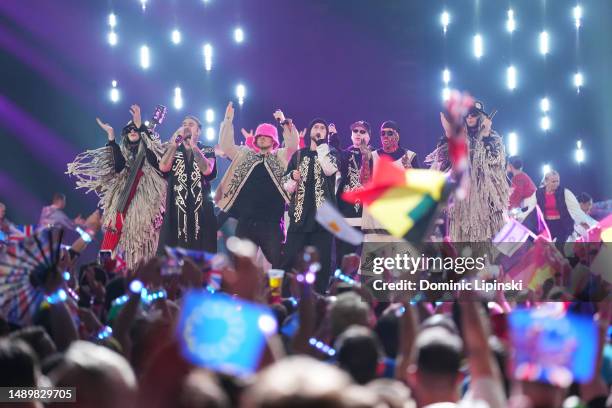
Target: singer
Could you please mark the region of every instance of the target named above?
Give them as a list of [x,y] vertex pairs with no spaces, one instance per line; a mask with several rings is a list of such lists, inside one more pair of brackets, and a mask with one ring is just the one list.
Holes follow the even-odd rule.
[[217,226],[211,194],[211,181],[215,179],[217,174],[216,157],[213,147],[205,146],[199,142],[202,126],[198,118],[189,114],[184,119],[182,125],[172,136],[160,164],[160,169],[168,180],[166,207],[158,248],[158,254],[164,253],[165,246],[178,247],[189,249],[203,250],[212,253],[216,252],[216,236]]

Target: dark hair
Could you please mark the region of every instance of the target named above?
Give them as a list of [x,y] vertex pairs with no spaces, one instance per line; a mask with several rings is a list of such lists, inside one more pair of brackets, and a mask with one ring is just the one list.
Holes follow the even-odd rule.
[[432,327],[424,330],[418,335],[415,344],[416,363],[419,371],[425,374],[443,376],[454,376],[458,374],[461,366],[462,352],[463,345],[461,339],[456,335],[451,334],[447,329],[440,327]]
[[577,197],[578,202],[581,203],[587,203],[592,201],[594,199],[587,193],[585,192],[581,192]]
[[349,373],[358,384],[365,384],[376,378],[378,362],[382,354],[380,344],[376,335],[368,328],[361,326],[353,326],[348,328],[345,332],[341,334],[335,344],[338,354],[338,362],[340,367]]
[[59,200],[65,201],[66,199],[66,198],[65,194],[57,192],[55,192],[52,197],[52,202],[55,202]]
[[35,387],[37,384],[38,361],[33,351],[24,341],[17,339],[0,339],[0,367],[3,367],[0,371],[0,384],[5,387]]
[[10,334],[10,339],[15,340],[21,340],[28,344],[35,353],[40,361],[42,361],[49,356],[56,352],[56,348],[55,344],[42,326],[27,326]]
[[510,156],[508,159],[508,163],[513,167],[518,170],[522,170],[523,166],[523,162],[521,158],[520,157],[515,155],[516,156]]

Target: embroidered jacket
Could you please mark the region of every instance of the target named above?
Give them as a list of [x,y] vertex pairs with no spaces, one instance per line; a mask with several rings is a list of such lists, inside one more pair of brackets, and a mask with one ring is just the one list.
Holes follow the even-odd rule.
[[[308,148],[299,149],[292,157],[283,180],[283,185],[285,189],[291,196],[289,211],[290,222],[289,231],[309,231],[317,228],[315,219],[316,211],[326,199],[335,204],[335,177],[338,167],[336,150],[330,150],[328,143],[317,146],[316,151],[312,151]],[[299,181],[292,180],[291,175],[293,170],[299,170],[301,177]]]
[[263,154],[245,146],[235,145],[233,124],[226,120],[221,123],[220,138],[220,148],[232,162],[221,181],[215,193],[215,202],[222,211],[227,212],[231,209],[244,185],[256,165],[263,163],[273,182],[287,204],[290,200],[289,195],[282,185],[282,180],[292,153],[297,149],[299,134],[295,132],[285,131],[284,136],[286,147],[278,149],[268,154]]

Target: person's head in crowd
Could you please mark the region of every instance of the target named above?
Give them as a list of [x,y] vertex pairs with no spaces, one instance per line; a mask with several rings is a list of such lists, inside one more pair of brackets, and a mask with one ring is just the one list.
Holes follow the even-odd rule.
[[399,325],[399,319],[396,308],[390,307],[385,310],[377,320],[374,330],[381,342],[385,355],[390,358],[395,358],[397,355],[398,347]]
[[254,146],[258,150],[264,152],[269,152],[279,147],[278,132],[276,126],[268,123],[261,123],[256,129],[254,137]]
[[460,337],[453,334],[443,327],[436,326],[422,330],[415,339],[413,359],[413,364],[409,367],[407,380],[413,391],[420,406],[443,402],[457,402],[459,398],[459,389],[463,376],[460,371],[463,347],[463,343]]
[[588,193],[584,192],[581,192],[577,197],[580,207],[584,213],[589,214],[590,214],[591,211],[593,206],[593,199]]
[[381,144],[384,152],[388,153],[392,153],[396,151],[399,147],[399,141],[400,137],[398,124],[394,121],[389,120],[384,122],[381,126],[380,134]]
[[363,141],[366,146],[369,145],[371,134],[370,136],[371,130],[369,123],[365,121],[358,121],[353,123],[350,127],[351,133],[351,139],[353,146],[358,148],[361,144],[363,139]]
[[348,372],[358,384],[365,384],[377,377],[377,368],[382,355],[381,347],[377,337],[371,330],[365,327],[356,325],[350,327],[341,334],[337,339],[334,346],[337,352],[337,359],[339,367]]
[[552,193],[550,192],[555,192],[558,188],[560,184],[560,177],[558,172],[554,170],[551,170],[544,175],[543,183],[542,183],[546,191],[547,192]]
[[184,139],[192,139],[194,143],[198,141],[201,134],[202,124],[200,120],[196,116],[192,115],[187,115],[183,120],[182,124],[183,130],[183,135]]
[[39,385],[40,370],[39,363],[35,353],[27,343],[19,339],[13,338],[0,339],[0,385],[3,387],[35,387]]
[[530,408],[539,408],[562,407],[567,390],[553,385],[544,383],[523,381],[519,383],[515,384],[509,404],[509,406],[515,406],[517,405],[512,405],[514,401],[525,401]]
[[54,386],[59,387],[76,387],[78,391],[78,399],[80,406],[95,408],[107,408],[135,406],[137,386],[136,378],[128,362],[120,355],[107,348],[84,341],[76,341],[68,348],[63,361],[57,368],[50,373],[50,377]]
[[367,388],[375,392],[379,400],[389,408],[415,408],[416,404],[411,395],[410,389],[403,383],[399,381],[385,378],[381,378],[370,382],[367,384]]
[[259,373],[254,383],[246,392],[243,406],[250,408],[305,408],[309,407],[328,408],[341,408],[345,406],[343,399],[352,381],[348,374],[336,367],[316,360],[312,358],[301,356],[292,356],[281,360],[266,368]]
[[507,172],[513,174],[511,175],[515,175],[518,173],[522,172],[523,166],[523,162],[521,158],[519,156],[515,155],[516,156],[510,156],[507,161]]
[[57,352],[55,344],[43,327],[39,326],[30,326],[11,333],[10,338],[15,340],[19,339],[27,343],[36,354],[39,361],[42,361]]
[[435,327],[440,327],[446,330],[450,333],[454,335],[459,335],[459,330],[454,320],[450,316],[443,314],[435,314],[428,317],[421,323],[420,327],[422,330]]
[[338,295],[335,301],[329,306],[329,314],[331,322],[331,329],[332,337],[335,338],[338,336],[351,325],[359,325],[369,327],[370,315],[370,310],[369,306],[359,295],[354,292],[345,292]]
[[329,131],[327,122],[323,119],[319,118],[314,118],[310,123],[305,133],[304,139],[304,143],[306,147],[313,148],[313,144],[318,145],[326,142],[328,138]]
[[66,198],[65,194],[57,192],[53,194],[52,199],[52,205],[56,208],[62,210],[66,207]]
[[186,377],[182,385],[179,397],[175,407],[180,408],[230,408],[230,402],[224,391],[219,384],[217,378],[209,372],[202,369],[195,369]]
[[6,215],[6,205],[4,203],[0,202],[0,221],[3,221]]

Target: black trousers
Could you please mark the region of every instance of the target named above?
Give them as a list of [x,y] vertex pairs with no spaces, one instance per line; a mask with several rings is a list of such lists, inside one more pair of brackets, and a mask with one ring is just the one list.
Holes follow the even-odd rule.
[[324,230],[312,232],[288,232],[281,269],[286,271],[290,271],[294,264],[299,253],[307,246],[313,246],[317,249],[319,256],[319,261],[321,265],[321,269],[317,274],[315,287],[319,293],[325,293],[327,288],[331,272],[332,236],[329,232]]
[[[335,261],[334,263],[335,269],[341,268],[342,264],[343,257],[348,254],[355,253],[359,255],[361,254],[362,244],[356,246],[337,238],[335,238]],[[356,229],[360,230],[359,228]]]
[[236,229],[235,235],[240,238],[247,238],[260,247],[267,260],[272,264],[272,268],[281,268],[281,251],[282,241],[284,237],[280,225],[279,221],[275,222],[260,221],[249,219],[239,219]]

